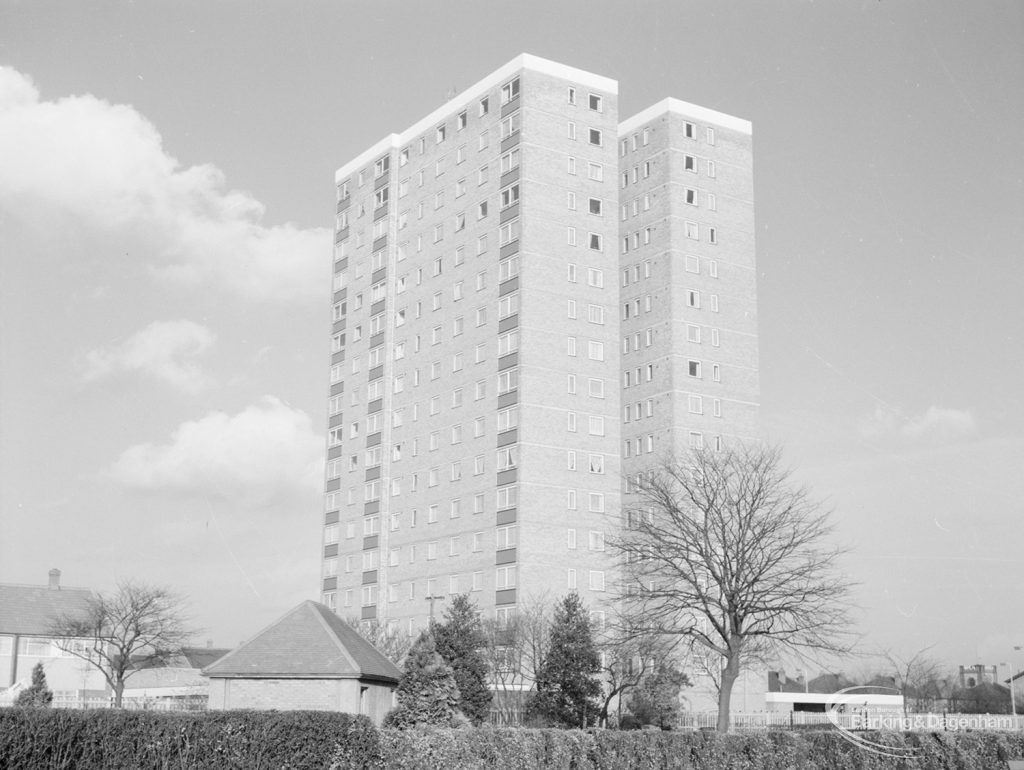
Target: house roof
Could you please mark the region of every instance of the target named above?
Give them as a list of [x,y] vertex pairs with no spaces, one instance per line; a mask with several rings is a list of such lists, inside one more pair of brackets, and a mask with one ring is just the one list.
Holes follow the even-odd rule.
[[0,584],[0,634],[16,634],[40,636],[47,636],[53,619],[58,616],[85,613],[92,593],[89,589],[10,584]]
[[153,660],[147,656],[141,655],[133,658],[133,664],[136,669],[140,670],[158,668],[201,669],[215,662],[231,651],[229,648],[195,647],[183,647],[179,655],[175,655],[168,659]]
[[306,600],[250,639],[204,669],[204,676],[231,678],[368,678],[397,682],[401,675],[399,669],[354,629],[326,606]]

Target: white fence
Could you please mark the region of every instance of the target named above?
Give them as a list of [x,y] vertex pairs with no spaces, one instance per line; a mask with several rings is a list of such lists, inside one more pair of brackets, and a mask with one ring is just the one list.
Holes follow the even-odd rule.
[[[824,727],[834,726],[846,730],[879,729],[901,731],[954,731],[973,730],[1024,731],[1024,716],[977,714],[912,713],[905,715],[901,712],[864,714],[851,713],[833,714],[806,712],[777,713],[772,712],[734,713],[730,715],[730,728],[736,730],[790,729],[816,725]],[[678,722],[679,729],[713,729],[717,724],[717,712],[682,714]]]
[[[158,698],[124,698],[122,702],[122,708],[129,710],[173,711],[200,711],[206,709],[207,701],[205,697],[193,697],[184,699]],[[88,709],[104,709],[113,707],[113,698],[95,698],[63,697],[56,694],[51,705],[55,708]],[[0,707],[14,706],[15,698],[0,694]]]

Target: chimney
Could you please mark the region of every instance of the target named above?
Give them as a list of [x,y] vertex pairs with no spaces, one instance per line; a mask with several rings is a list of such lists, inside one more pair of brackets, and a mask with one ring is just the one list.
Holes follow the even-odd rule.
[[54,590],[59,590],[60,586],[61,570],[54,568],[49,571],[49,589]]

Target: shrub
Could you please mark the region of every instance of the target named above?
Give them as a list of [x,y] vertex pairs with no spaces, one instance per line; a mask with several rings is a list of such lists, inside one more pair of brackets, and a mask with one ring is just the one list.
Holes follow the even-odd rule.
[[30,687],[18,694],[15,705],[22,707],[44,708],[52,705],[53,695],[47,684],[44,668],[42,662],[37,662],[32,671]]
[[111,710],[0,709],[0,770],[142,770],[177,767],[201,770],[326,770],[334,761],[336,769],[380,767],[379,734],[366,717],[330,712],[223,711],[192,713],[175,713]]

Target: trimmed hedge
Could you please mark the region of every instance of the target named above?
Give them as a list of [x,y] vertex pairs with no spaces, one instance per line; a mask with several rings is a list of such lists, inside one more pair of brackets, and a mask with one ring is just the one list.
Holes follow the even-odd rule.
[[220,711],[185,713],[109,710],[32,709],[0,708],[0,770],[176,770],[325,770],[335,761],[339,770],[381,767],[379,734],[366,717],[330,712]]
[[915,749],[913,760],[886,757],[857,748],[836,731],[800,732],[783,731],[720,736],[706,732],[592,731],[471,728],[464,729],[376,730],[367,718],[330,712],[218,711],[185,714],[135,711],[0,708],[0,770],[333,770],[610,770],[1007,770],[1007,760],[1024,757],[1024,735],[1017,733],[950,732],[930,733],[858,733],[863,737],[889,746]]
[[997,733],[862,733],[864,738],[890,746],[915,749],[913,760],[885,757],[854,746],[836,731],[802,732],[770,732],[719,736],[715,733],[498,729],[381,731],[384,766],[390,770],[477,770],[484,767],[504,770],[904,770],[1006,770],[1008,759],[1024,757],[1024,735]]

